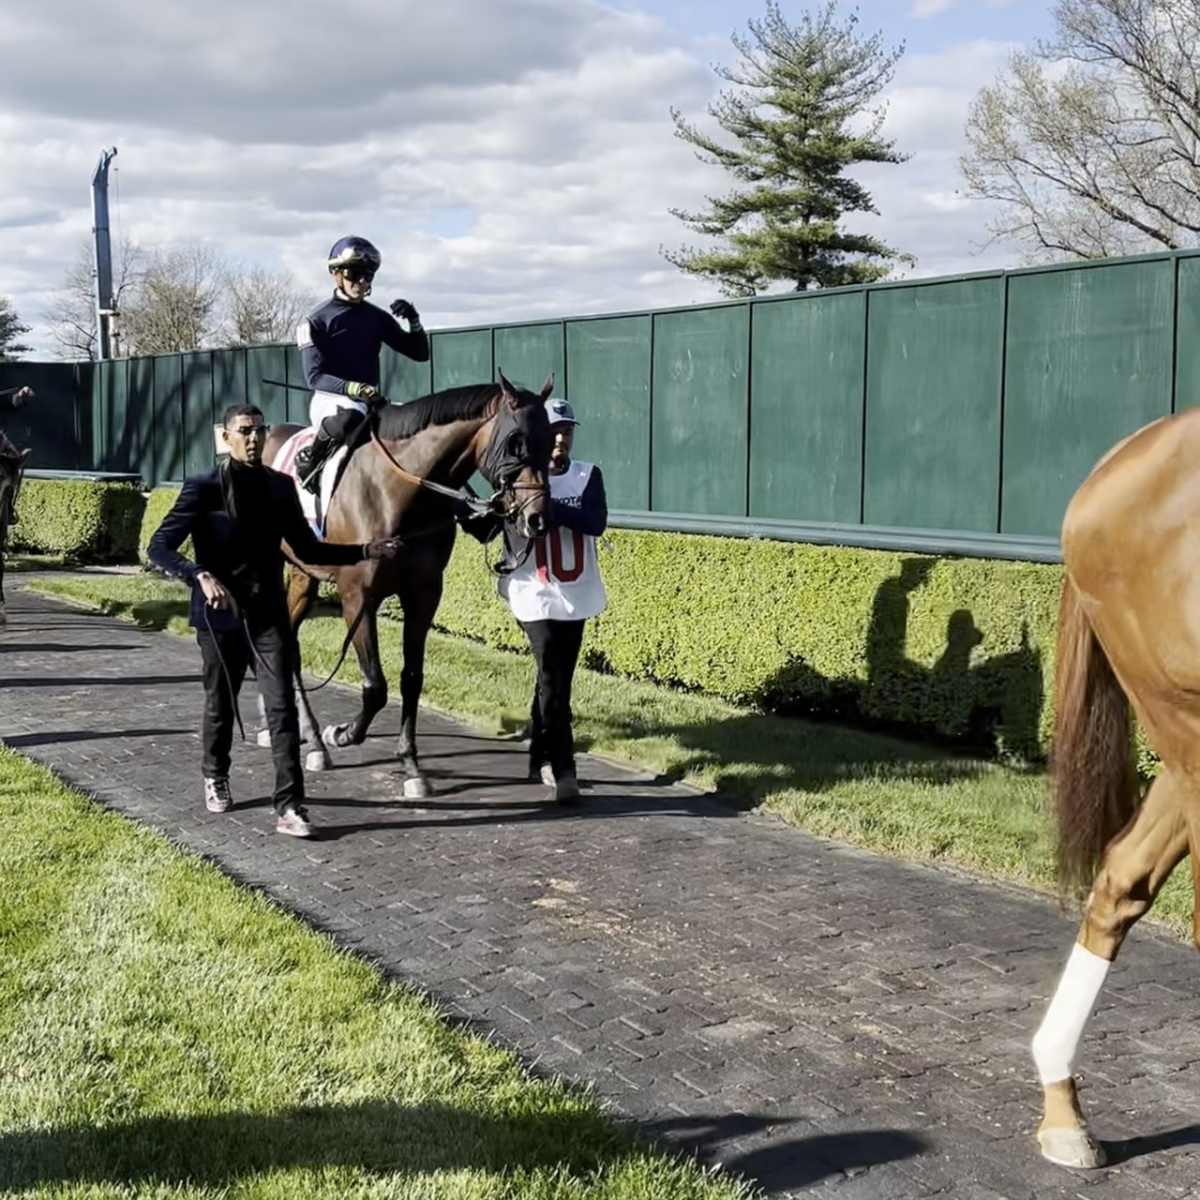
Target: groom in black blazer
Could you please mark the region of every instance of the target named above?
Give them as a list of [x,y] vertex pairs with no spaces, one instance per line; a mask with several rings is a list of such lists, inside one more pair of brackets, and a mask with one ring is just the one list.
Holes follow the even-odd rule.
[[[277,832],[300,837],[311,837],[314,829],[303,806],[304,785],[299,753],[299,725],[294,690],[296,648],[287,614],[282,543],[286,541],[301,561],[315,565],[347,566],[369,558],[391,558],[399,551],[396,538],[357,545],[327,543],[316,538],[303,515],[291,479],[263,465],[262,454],[268,429],[260,409],[248,404],[227,409],[221,435],[231,457],[212,472],[186,480],[176,502],[151,539],[147,554],[155,567],[192,585],[190,616],[202,654],[205,701],[202,738],[206,807],[213,812],[226,812],[233,805],[228,776],[238,692],[253,658],[270,731],[276,777],[274,798]],[[191,536],[196,561],[187,560],[178,550]]]

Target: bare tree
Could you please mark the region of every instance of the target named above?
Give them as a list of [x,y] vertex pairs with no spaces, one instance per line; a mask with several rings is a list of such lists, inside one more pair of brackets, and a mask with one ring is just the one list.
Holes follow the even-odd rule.
[[961,162],[971,194],[1001,203],[992,233],[1024,243],[1036,257],[1096,258],[1123,253],[1197,245],[1200,232],[1200,7],[1195,0],[1058,0],[1054,10],[1056,37],[1033,50],[1014,55],[1006,72],[973,102],[966,130],[971,149]]
[[193,350],[208,345],[218,325],[217,313],[225,268],[217,255],[207,246],[195,245],[177,249],[149,254],[137,285],[125,302],[121,322],[123,342],[127,353],[141,355]]
[[[91,238],[80,241],[75,257],[64,276],[63,282],[46,314],[52,337],[62,357],[68,359],[95,359],[97,355],[96,305],[93,248]],[[120,313],[124,299],[130,296],[139,281],[139,270],[144,258],[142,250],[126,238],[118,245],[114,269],[114,301]]]
[[291,341],[300,320],[311,305],[311,299],[302,293],[293,277],[285,272],[272,272],[260,267],[238,267],[226,268],[224,276],[225,295],[224,302],[225,311],[222,332],[222,343],[231,347]]

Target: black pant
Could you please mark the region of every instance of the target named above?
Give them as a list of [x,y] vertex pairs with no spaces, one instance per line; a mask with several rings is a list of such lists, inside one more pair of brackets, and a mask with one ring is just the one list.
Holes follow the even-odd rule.
[[531,709],[530,768],[535,771],[548,762],[557,777],[575,773],[571,702],[572,683],[584,630],[584,620],[544,620],[520,623],[530,642],[538,670]]
[[[287,624],[247,622],[248,627],[210,633],[206,627],[197,630],[197,639],[202,653],[205,696],[202,733],[204,777],[228,777],[237,696],[252,660],[266,712],[275,770],[274,806],[280,813],[290,804],[300,804],[304,798],[304,785],[300,759],[299,723],[294,694],[294,639]],[[251,639],[257,654],[252,657]]]

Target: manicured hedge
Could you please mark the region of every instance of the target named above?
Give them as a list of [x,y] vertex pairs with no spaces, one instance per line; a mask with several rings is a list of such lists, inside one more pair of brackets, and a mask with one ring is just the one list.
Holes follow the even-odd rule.
[[[611,604],[588,628],[583,659],[595,667],[778,710],[877,722],[959,738],[992,741],[1001,752],[1024,758],[1042,758],[1050,736],[1053,661],[1061,567],[701,536],[613,530],[601,542],[600,557]],[[496,594],[477,543],[460,536],[447,575],[438,626],[504,648],[523,649],[525,638]]]
[[[147,549],[150,539],[170,510],[179,494],[180,488],[176,485],[162,485],[153,489],[148,498],[142,518],[138,537],[137,550],[138,560],[144,565],[148,565]],[[180,551],[190,558],[192,554],[191,542],[189,538]]]
[[10,541],[14,549],[34,552],[62,554],[77,562],[136,562],[138,529],[146,503],[143,494],[132,484],[73,480],[26,479],[22,485],[17,507],[18,523],[11,532]]

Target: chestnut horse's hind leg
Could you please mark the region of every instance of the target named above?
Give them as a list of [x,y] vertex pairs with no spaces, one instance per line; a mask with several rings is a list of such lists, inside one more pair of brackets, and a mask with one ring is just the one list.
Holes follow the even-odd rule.
[[1188,852],[1188,828],[1185,813],[1195,798],[1193,784],[1184,773],[1168,770],[1156,779],[1131,823],[1109,844],[1100,863],[1078,938],[1050,1005],[1031,1047],[1044,1090],[1044,1113],[1038,1136],[1043,1155],[1056,1164],[1078,1168],[1093,1168],[1105,1165],[1104,1151],[1090,1135],[1077,1097],[1073,1069],[1077,1049],[1109,968],[1131,927],[1147,912],[1172,871]]

